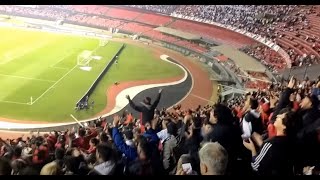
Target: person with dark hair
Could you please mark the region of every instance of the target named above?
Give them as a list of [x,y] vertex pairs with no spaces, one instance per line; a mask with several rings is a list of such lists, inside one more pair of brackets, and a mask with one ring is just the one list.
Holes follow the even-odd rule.
[[177,148],[178,144],[178,142],[177,137],[176,139],[178,129],[177,128],[175,123],[174,122],[170,122],[167,124],[167,128],[168,138],[164,140],[163,145],[163,166],[166,173],[171,174],[175,172],[176,163],[178,162],[177,152],[175,152],[175,148]]
[[84,151],[88,154],[91,154],[96,152],[96,147],[98,146],[99,142],[100,141],[96,138],[91,138],[89,143],[89,147],[90,146],[88,150]]
[[143,161],[136,161],[129,166],[127,171],[127,175],[134,176],[149,176],[154,175],[151,167],[150,164]]
[[80,162],[78,157],[68,156],[66,156],[65,161],[65,165],[64,172],[65,170],[65,175],[79,175],[79,170]]
[[55,145],[55,148],[63,148],[64,150],[66,143],[66,139],[65,135],[59,135],[57,139],[57,141]]
[[95,158],[96,148],[98,146],[99,142],[100,141],[96,138],[91,138],[89,144],[90,146],[88,150],[82,149],[80,149],[80,153],[81,153],[86,161],[86,162],[91,163],[91,162],[95,162]]
[[125,141],[125,143],[129,146],[134,147],[135,146],[133,140],[133,134],[132,130],[125,130],[124,132],[123,130],[123,134]]
[[134,146],[130,146],[126,144],[124,139],[118,128],[119,120],[120,122],[120,117],[118,116],[114,116],[112,132],[112,137],[114,141],[115,145],[117,149],[118,150],[125,155],[128,161],[132,161],[136,159],[138,155],[137,152],[137,148]]
[[319,98],[313,94],[305,97],[300,104],[301,109],[298,112],[301,118],[300,128],[297,134],[297,140],[299,151],[296,153],[300,155],[299,163],[298,163],[300,167],[298,168],[301,174],[303,166],[314,166],[320,164],[320,144],[318,138],[318,130],[320,127],[320,111],[318,107],[319,105]]
[[188,133],[189,133],[185,139],[184,146],[184,152],[188,153],[194,164],[198,164],[195,166],[193,166],[193,170],[197,172],[198,173],[200,173],[199,165],[200,161],[199,162],[198,152],[200,148],[200,143],[202,142],[203,138],[201,135],[201,132],[202,122],[201,118],[195,118],[191,120],[193,121],[189,127]]
[[242,123],[242,127],[243,133],[242,137],[245,138],[249,138],[253,132],[255,132],[259,134],[262,134],[263,132],[263,125],[261,115],[258,109],[259,105],[258,100],[256,99],[251,98],[250,101],[250,110],[244,116],[241,123]]
[[213,107],[213,111],[211,111],[211,118],[210,116],[212,122],[216,122],[215,124],[211,124],[212,128],[211,132],[208,134],[205,142],[217,142],[223,146],[228,153],[229,159],[228,163],[227,174],[232,174],[234,170],[235,171],[238,169],[234,167],[238,157],[242,155],[241,152],[242,146],[241,131],[240,127],[235,125],[234,120],[235,122],[235,118],[232,113],[232,112],[226,105],[220,104],[215,104]]
[[10,163],[7,159],[1,158],[0,159],[0,175],[11,175],[12,167],[11,169]]
[[108,133],[103,132],[101,134],[100,132],[99,141],[100,139],[100,144],[109,144],[109,138],[107,134]]
[[320,118],[320,113],[319,106],[320,102],[318,98],[315,94],[311,94],[313,95],[307,96],[302,100],[300,104],[301,110],[300,112],[302,117],[302,126],[305,127],[308,125],[312,124],[319,116]]
[[[115,160],[113,157],[114,153],[112,148],[105,144],[101,144],[97,146],[96,157],[97,161],[95,166],[93,167],[93,171],[94,171],[100,175],[111,175],[115,172],[116,164]],[[91,173],[93,172],[89,172],[89,174]]]
[[65,153],[64,149],[60,148],[57,148],[55,151],[55,161],[62,169],[63,165],[64,161],[63,161]]
[[150,123],[146,123],[145,126],[146,126],[146,130],[142,137],[140,137],[136,140],[139,142],[142,141],[139,139],[143,138],[148,144],[148,146],[151,152],[150,162],[153,170],[153,174],[156,175],[163,175],[164,173],[163,163],[161,157],[161,155],[159,147],[160,139],[159,139],[155,129],[157,129],[159,119],[160,118],[156,117],[151,121],[151,125]]
[[145,123],[149,122],[149,124],[154,117],[154,113],[157,106],[160,100],[161,95],[162,91],[162,89],[159,89],[159,91],[155,101],[152,103],[151,104],[151,99],[150,97],[146,97],[141,104],[142,105],[137,105],[131,100],[129,95],[126,96],[126,97],[129,101],[130,106],[134,109],[139,112],[141,112],[141,125],[145,126]]
[[127,170],[128,175],[155,175],[156,168],[161,168],[159,167],[154,167],[152,163],[152,158],[154,150],[153,149],[150,143],[149,144],[147,138],[143,136],[139,136],[137,140],[137,147],[138,157],[135,161],[131,162],[128,166],[128,172]]
[[[287,108],[280,111],[276,118],[274,125],[276,129],[277,135],[263,143],[262,137],[258,134],[254,133],[251,140],[249,137],[248,142],[243,141],[244,146],[251,151],[252,157],[252,163],[251,163],[253,170],[257,172],[259,176],[260,175],[293,175],[293,171],[292,140],[295,136],[296,130],[297,115],[291,109]],[[260,147],[259,154],[256,148],[254,142]]]
[[42,142],[44,142],[44,138],[40,136],[38,136],[35,140],[35,144],[36,148],[33,153],[32,162],[35,167],[39,170],[39,174],[43,165],[44,166],[48,161],[49,156],[49,152],[48,147]]
[[86,129],[89,131],[87,132],[85,128],[79,128],[78,133],[79,137],[73,140],[72,141],[72,145],[73,147],[77,147],[83,149],[87,149],[85,150],[89,149],[90,145],[89,144],[90,139],[95,137],[97,136],[97,132],[95,128]]
[[18,159],[21,158],[22,148],[17,146],[13,149],[13,156],[12,160]]

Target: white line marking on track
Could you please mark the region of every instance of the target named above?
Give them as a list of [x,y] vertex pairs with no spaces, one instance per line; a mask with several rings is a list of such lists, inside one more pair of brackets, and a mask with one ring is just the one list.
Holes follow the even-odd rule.
[[57,81],[48,80],[44,79],[32,78],[22,76],[8,75],[4,74],[0,74],[0,76],[12,77],[17,78],[24,79],[35,80],[42,81],[51,82],[55,82]]
[[190,94],[190,95],[200,99],[208,102],[214,103],[216,103],[212,101],[199,96],[194,94]]
[[37,101],[51,89],[65,77],[78,66],[76,65],[71,69],[57,81],[51,86],[42,94],[36,99],[35,99],[31,105],[32,105]]

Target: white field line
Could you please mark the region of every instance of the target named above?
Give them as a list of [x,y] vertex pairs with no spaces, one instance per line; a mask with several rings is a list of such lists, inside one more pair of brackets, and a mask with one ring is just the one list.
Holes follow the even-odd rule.
[[10,77],[24,79],[35,80],[40,81],[51,82],[55,82],[57,81],[48,80],[44,79],[32,78],[22,76],[8,75],[4,74],[0,74],[0,76]]
[[27,105],[32,105],[29,103],[24,103],[12,101],[8,101],[0,100],[0,103],[7,103],[14,104]]
[[59,67],[53,66],[55,67],[49,67],[52,68],[61,69],[66,70],[70,70],[67,68]]
[[35,103],[37,101],[43,96],[51,89],[57,84],[65,77],[78,66],[76,65],[71,69],[63,76],[51,86],[42,94],[36,99],[33,101],[31,105]]
[[[77,52],[74,51],[70,53],[61,58],[59,61],[49,67],[54,68],[68,70],[68,68],[54,66],[56,65],[67,58],[68,57],[74,54],[75,53]],[[94,52],[101,47],[99,46],[98,46],[93,50],[91,51]]]
[[[74,54],[76,52],[71,52],[61,58],[59,61],[50,66],[50,67],[55,68],[61,68],[62,69],[61,67],[58,67],[54,66],[56,65],[67,58],[68,57]],[[68,68],[63,68],[63,69],[67,69]]]

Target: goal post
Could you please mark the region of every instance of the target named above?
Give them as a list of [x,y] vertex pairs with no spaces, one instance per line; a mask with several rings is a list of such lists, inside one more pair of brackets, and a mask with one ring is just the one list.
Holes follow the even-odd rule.
[[92,59],[92,51],[84,50],[84,51],[80,53],[77,57],[77,65],[82,66],[89,66],[89,64]]

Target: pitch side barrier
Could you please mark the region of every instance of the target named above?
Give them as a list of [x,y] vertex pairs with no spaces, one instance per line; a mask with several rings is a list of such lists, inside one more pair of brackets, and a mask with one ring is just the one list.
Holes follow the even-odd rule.
[[118,56],[122,51],[125,48],[125,44],[123,44],[116,54],[115,54],[111,60],[102,71],[97,78],[93,83],[88,90],[76,103],[76,108],[78,104],[85,101],[87,96],[90,97],[90,95],[91,95],[95,88],[103,77],[108,71],[112,65],[115,61],[116,60],[116,56]]

